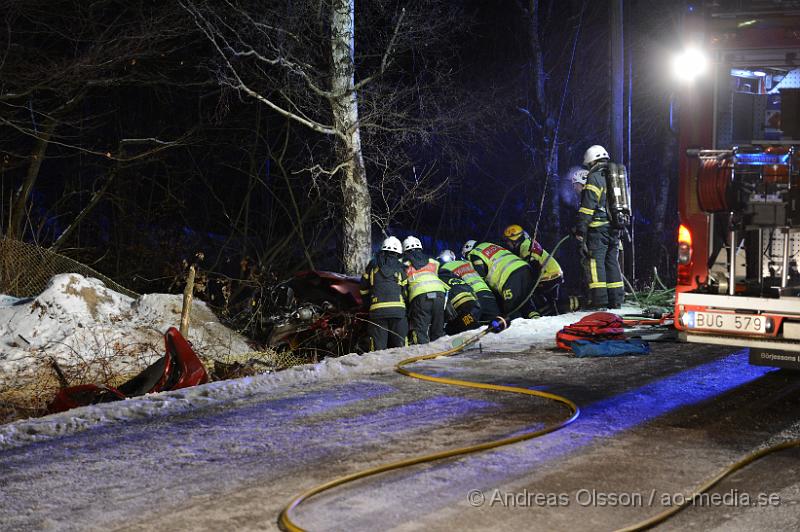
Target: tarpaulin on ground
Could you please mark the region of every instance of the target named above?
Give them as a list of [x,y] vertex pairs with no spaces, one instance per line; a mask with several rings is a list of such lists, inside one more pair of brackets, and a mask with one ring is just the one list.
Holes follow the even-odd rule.
[[648,343],[642,340],[634,339],[626,340],[610,340],[599,342],[595,342],[583,340],[571,341],[572,350],[577,357],[595,357],[604,356],[606,357],[628,355],[644,355],[650,353],[650,348]]

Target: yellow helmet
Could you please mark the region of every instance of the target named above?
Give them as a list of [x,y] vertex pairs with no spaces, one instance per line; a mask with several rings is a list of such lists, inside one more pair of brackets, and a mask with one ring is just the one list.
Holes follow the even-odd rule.
[[527,233],[520,225],[514,224],[509,226],[504,230],[503,234],[506,240],[514,242],[522,238],[529,238]]

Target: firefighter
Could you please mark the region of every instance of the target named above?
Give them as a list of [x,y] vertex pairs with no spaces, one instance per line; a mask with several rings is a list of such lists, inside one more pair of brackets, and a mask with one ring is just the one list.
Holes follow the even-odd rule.
[[408,323],[406,315],[406,306],[407,278],[404,266],[401,260],[402,254],[402,245],[397,237],[388,237],[383,242],[380,250],[370,262],[361,280],[360,293],[369,312],[369,323],[367,328],[372,350],[380,350],[389,347],[400,347],[405,345],[408,332]]
[[415,344],[423,344],[436,339],[444,335],[445,301],[447,285],[438,278],[439,262],[424,254],[420,240],[413,236],[408,236],[403,242],[403,251],[408,282],[409,318],[409,325],[411,342]]
[[589,171],[581,195],[581,203],[573,233],[580,244],[581,255],[588,264],[589,286],[593,307],[597,309],[620,308],[623,302],[624,294],[622,277],[618,259],[620,237],[619,230],[611,227],[607,210],[606,189],[606,174],[608,170],[609,155],[602,146],[594,145],[585,152],[583,164]]
[[455,254],[451,250],[446,250],[440,254],[439,259],[441,263],[440,270],[440,276],[442,269],[449,271],[466,282],[473,291],[479,302],[481,311],[479,317],[479,321],[484,322],[490,321],[500,315],[500,310],[495,294],[478,273],[469,260],[456,260]]
[[514,224],[509,226],[504,230],[503,239],[507,249],[528,262],[533,269],[534,277],[534,283],[539,280],[533,295],[533,304],[538,312],[543,315],[556,315],[578,309],[573,299],[565,296],[561,299],[561,288],[564,283],[563,271],[557,261],[536,241],[531,239],[530,235],[519,225]]
[[468,240],[462,248],[462,255],[470,260],[477,273],[483,277],[487,285],[500,297],[503,315],[509,320],[522,316],[530,318],[539,317],[532,305],[531,301],[532,289],[535,281],[531,267],[524,261],[511,252],[499,245],[488,242],[477,243],[473,240]]
[[[581,284],[581,293],[585,302],[591,302],[591,291],[589,287],[591,282],[590,265],[588,258],[588,254],[583,253],[583,242],[578,240],[578,255],[580,258]],[[589,172],[586,168],[580,168],[571,173],[571,180],[573,189],[578,197],[578,209],[580,206],[581,197]],[[592,307],[591,303],[586,303],[586,307]]]
[[[478,327],[481,320],[481,302],[471,286],[465,280],[455,273],[454,268],[446,266],[455,262],[461,262],[475,272],[470,263],[466,261],[455,261],[455,254],[450,250],[443,250],[437,258],[440,263],[439,278],[448,285],[449,289],[446,308],[447,324],[444,331],[448,334],[453,334]],[[479,278],[481,283],[485,284],[477,273],[473,274]],[[490,296],[494,302],[494,296],[488,288]],[[496,314],[488,319],[495,318]]]

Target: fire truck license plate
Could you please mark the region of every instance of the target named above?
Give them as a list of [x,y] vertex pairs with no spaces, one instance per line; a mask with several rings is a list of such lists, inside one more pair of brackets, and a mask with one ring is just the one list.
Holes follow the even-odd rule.
[[733,332],[766,334],[766,318],[756,315],[730,314],[708,312],[688,311],[687,327],[690,329],[700,329]]

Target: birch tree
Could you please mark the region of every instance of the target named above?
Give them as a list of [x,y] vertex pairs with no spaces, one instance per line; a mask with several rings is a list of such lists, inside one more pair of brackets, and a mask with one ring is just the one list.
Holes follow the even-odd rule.
[[371,203],[362,151],[355,77],[354,49],[355,45],[355,0],[333,0],[331,7],[331,49],[332,53],[331,76],[333,127],[340,139],[338,143],[339,157],[341,161],[342,221],[342,255],[345,272],[353,274],[360,273],[367,265],[371,252]]
[[[379,70],[355,84],[355,0],[331,0],[327,16],[322,16],[323,3],[318,4],[316,13],[313,5],[291,6],[295,20],[304,20],[307,26],[295,33],[285,19],[274,24],[275,13],[264,13],[257,5],[224,1],[225,8],[237,18],[236,22],[213,9],[209,3],[187,1],[181,3],[213,46],[224,67],[220,74],[220,82],[256,100],[278,114],[301,125],[314,132],[334,139],[337,157],[334,168],[317,167],[317,171],[340,181],[340,193],[342,237],[341,258],[346,273],[356,274],[363,270],[371,255],[371,205],[362,150],[358,103],[358,92],[385,70],[391,58],[392,40],[388,42]],[[301,81],[303,90],[294,90],[265,83],[272,76],[285,81]],[[319,53],[319,41],[307,36],[319,37],[328,32],[328,61]],[[318,104],[324,104],[330,112],[320,112]],[[399,30],[402,20],[400,15],[395,30]],[[255,68],[256,77],[249,68]]]
[[481,108],[447,81],[456,69],[450,43],[439,44],[465,24],[458,7],[444,0],[402,3],[386,1],[365,2],[356,8],[355,0],[308,0],[277,5],[249,0],[224,0],[220,2],[182,0],[181,4],[206,37],[215,55],[203,64],[215,73],[221,85],[266,107],[272,114],[303,127],[310,136],[304,152],[308,163],[293,173],[305,175],[323,198],[336,199],[329,206],[339,225],[341,267],[348,273],[360,273],[370,258],[372,228],[387,231],[399,212],[410,212],[441,195],[445,165],[417,167],[414,160],[424,146],[434,143],[447,144],[447,136],[467,131]]

